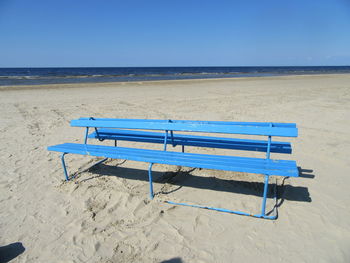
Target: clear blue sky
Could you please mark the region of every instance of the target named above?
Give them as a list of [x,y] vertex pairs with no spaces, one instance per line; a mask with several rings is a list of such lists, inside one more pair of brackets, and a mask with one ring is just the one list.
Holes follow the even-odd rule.
[[350,0],[230,0],[226,1],[214,0],[209,1],[201,0],[142,0],[138,1],[128,0],[121,1],[113,0],[0,0],[0,67],[42,67],[65,66],[244,66],[255,65],[259,66],[316,65],[350,65]]

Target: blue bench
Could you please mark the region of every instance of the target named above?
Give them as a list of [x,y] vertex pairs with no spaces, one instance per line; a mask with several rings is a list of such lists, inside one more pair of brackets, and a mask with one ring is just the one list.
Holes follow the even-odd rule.
[[[220,137],[201,136],[178,134],[173,134],[167,142],[168,146],[170,144],[172,147],[181,146],[184,153],[185,149],[185,146],[191,146],[211,148],[233,149],[238,150],[255,151],[266,152],[268,145],[267,141],[261,140],[252,140],[232,138]],[[137,131],[133,130],[117,129],[96,129],[96,131],[89,134],[88,138],[97,139],[101,141],[108,140],[113,140],[117,147],[117,141],[129,141],[151,143],[164,144],[164,133],[160,132]],[[292,151],[290,142],[271,142],[270,148],[270,152],[279,153],[291,153]]]
[[[66,180],[70,180],[64,158],[67,153],[102,157],[109,158],[122,159],[146,162],[151,163],[148,170],[150,191],[150,198],[153,199],[152,168],[153,163],[222,170],[260,174],[265,175],[261,213],[254,215],[244,212],[212,207],[167,201],[171,204],[197,207],[232,213],[269,219],[275,219],[277,215],[267,216],[265,211],[269,178],[272,175],[288,177],[297,177],[299,173],[295,161],[270,159],[270,152],[291,154],[291,144],[286,142],[272,142],[272,136],[285,137],[297,137],[298,131],[295,124],[291,123],[236,122],[199,121],[165,120],[121,119],[87,118],[81,118],[70,122],[73,127],[86,127],[84,144],[68,143],[48,147],[48,150],[62,153],[61,159]],[[205,147],[266,152],[266,158],[257,158],[189,153],[184,152],[184,146]],[[267,140],[254,140],[193,135],[189,134],[179,134],[174,132],[196,132],[253,135],[267,136]],[[157,150],[117,147],[117,140],[164,144],[163,150]],[[88,144],[88,137],[100,140],[115,140],[115,146],[96,145]],[[182,145],[182,152],[167,151],[168,143],[174,147]],[[94,133],[89,133],[90,128],[94,129]]]

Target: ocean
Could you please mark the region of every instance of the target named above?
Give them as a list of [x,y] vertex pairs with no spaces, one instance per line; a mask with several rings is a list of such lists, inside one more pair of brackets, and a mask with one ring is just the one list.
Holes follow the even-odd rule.
[[85,67],[63,68],[0,68],[0,86],[25,85],[53,84],[70,83],[108,82],[142,81],[159,80],[196,79],[223,78],[256,77],[290,75],[315,74],[329,74],[350,73],[350,66],[307,66],[303,67],[295,66],[289,67]]

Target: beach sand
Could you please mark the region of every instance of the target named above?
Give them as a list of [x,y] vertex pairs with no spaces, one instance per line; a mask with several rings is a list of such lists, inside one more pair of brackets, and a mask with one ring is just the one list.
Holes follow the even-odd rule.
[[[350,75],[344,74],[208,80],[189,80],[125,83],[74,84],[25,87],[0,87],[0,167],[0,247],[20,241],[26,250],[12,262],[256,262],[350,262],[350,89]],[[286,178],[272,177],[270,189],[276,181],[279,186],[278,219],[273,221],[166,204],[163,200],[183,201],[259,213],[263,176],[238,173],[162,165],[154,165],[156,198],[152,201],[148,200],[147,163],[118,160],[111,160],[93,169],[85,170],[99,159],[84,156],[68,155],[67,162],[70,172],[78,175],[73,181],[65,182],[58,152],[47,152],[47,146],[67,142],[83,142],[84,129],[70,127],[69,120],[89,116],[97,117],[245,121],[296,122],[299,129],[299,138],[287,140],[293,143],[293,155],[272,154],[272,158],[295,159],[303,172],[302,178]],[[249,156],[262,156],[262,153],[247,153],[208,149],[187,148],[193,152],[220,153]],[[162,145],[148,145],[120,142],[120,146],[137,146],[161,149]],[[268,211],[273,208],[275,202],[271,198],[266,206]]]

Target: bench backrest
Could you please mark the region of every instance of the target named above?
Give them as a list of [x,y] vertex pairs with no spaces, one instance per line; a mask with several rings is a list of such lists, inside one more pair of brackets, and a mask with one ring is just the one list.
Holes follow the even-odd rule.
[[118,119],[96,118],[82,118],[71,121],[71,126],[80,127],[112,128],[127,129],[158,130],[177,131],[194,132],[217,133],[253,135],[288,137],[298,137],[298,130],[295,123],[278,123],[256,122],[235,122],[213,121],[199,121],[177,120],[156,120],[134,119]]

